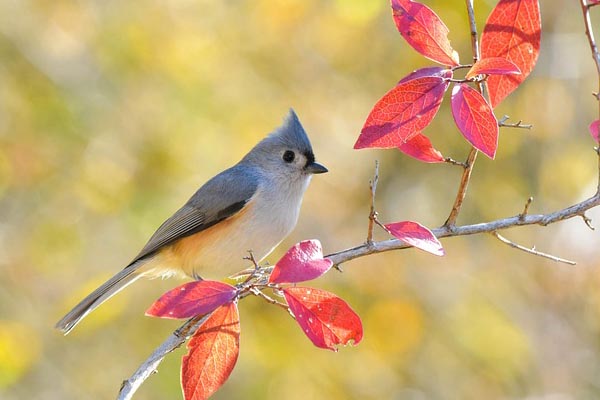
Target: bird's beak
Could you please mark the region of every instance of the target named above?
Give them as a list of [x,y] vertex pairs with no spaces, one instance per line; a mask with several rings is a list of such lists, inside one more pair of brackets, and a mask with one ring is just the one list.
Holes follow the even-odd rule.
[[317,162],[310,162],[312,163],[306,165],[305,167],[305,171],[311,174],[319,174],[328,172],[327,168],[321,164]]

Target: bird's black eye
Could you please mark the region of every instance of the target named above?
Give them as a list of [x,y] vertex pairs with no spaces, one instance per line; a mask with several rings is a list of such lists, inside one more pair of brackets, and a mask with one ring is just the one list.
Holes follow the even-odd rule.
[[294,161],[295,157],[295,153],[293,151],[289,150],[285,151],[282,158],[286,163],[290,163]]

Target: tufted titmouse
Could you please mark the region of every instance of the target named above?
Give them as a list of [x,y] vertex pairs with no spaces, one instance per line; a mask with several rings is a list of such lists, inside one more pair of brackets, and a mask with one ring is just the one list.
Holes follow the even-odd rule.
[[239,269],[241,261],[248,250],[252,250],[256,260],[262,260],[289,234],[296,224],[303,195],[311,179],[312,174],[324,173],[328,171],[324,166],[316,162],[310,142],[295,112],[291,109],[282,126],[260,142],[234,166],[218,174],[207,182],[188,200],[186,204],[162,224],[137,256],[123,269],[85,298],[57,323],[56,327],[66,334],[84,317],[109,298],[140,277],[164,277],[181,274],[198,279],[202,276],[213,275],[223,276]]

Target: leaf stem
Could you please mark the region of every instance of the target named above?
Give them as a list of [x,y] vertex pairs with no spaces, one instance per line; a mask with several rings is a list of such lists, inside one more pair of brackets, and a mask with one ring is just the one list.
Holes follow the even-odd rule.
[[285,310],[295,319],[295,317],[291,311],[288,305],[284,303],[278,301],[269,296],[257,288],[251,288],[250,291],[255,296],[263,298],[266,301],[271,304],[276,305],[284,309]]

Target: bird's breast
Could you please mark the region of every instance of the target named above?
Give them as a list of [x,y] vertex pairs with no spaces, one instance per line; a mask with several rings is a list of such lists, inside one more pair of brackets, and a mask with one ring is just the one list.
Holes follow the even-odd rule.
[[220,279],[251,266],[249,261],[243,259],[251,250],[256,260],[262,260],[289,234],[296,224],[302,199],[290,198],[288,194],[263,191],[259,190],[242,210],[233,216],[218,223],[207,229],[181,239],[161,250],[154,265],[165,271],[182,272],[191,277],[199,276],[203,278]]

